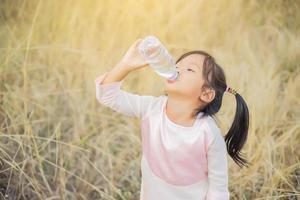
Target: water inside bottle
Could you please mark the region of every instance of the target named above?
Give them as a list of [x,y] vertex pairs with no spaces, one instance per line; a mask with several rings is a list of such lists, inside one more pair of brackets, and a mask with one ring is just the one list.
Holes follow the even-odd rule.
[[140,52],[144,55],[143,56],[147,58],[147,60],[152,60],[161,53],[161,50],[159,42],[154,36],[147,36],[141,43],[139,47]]
[[168,79],[172,79],[173,80],[177,78],[177,74],[178,75],[176,70],[171,67],[169,67],[173,65],[169,63],[171,62],[167,60],[161,60],[163,61],[158,64],[160,65],[153,65],[153,67],[156,73],[159,75]]
[[173,80],[177,79],[178,75],[177,71],[175,69],[175,64],[171,56],[167,51],[162,45],[158,39],[154,36],[147,36],[141,43],[139,47],[139,49],[143,56],[145,57],[149,64],[154,70],[157,74],[165,78]]

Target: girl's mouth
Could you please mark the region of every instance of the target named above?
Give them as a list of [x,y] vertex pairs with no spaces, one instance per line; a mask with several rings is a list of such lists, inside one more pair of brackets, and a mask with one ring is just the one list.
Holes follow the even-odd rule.
[[167,79],[168,84],[169,83],[173,83],[177,81],[175,80]]

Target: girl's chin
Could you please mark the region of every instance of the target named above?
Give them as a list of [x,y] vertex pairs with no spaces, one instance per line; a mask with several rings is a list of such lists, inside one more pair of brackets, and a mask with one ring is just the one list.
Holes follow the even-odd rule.
[[170,95],[180,94],[183,92],[174,87],[173,88],[171,87],[165,87],[165,91],[164,89],[165,93],[166,93]]

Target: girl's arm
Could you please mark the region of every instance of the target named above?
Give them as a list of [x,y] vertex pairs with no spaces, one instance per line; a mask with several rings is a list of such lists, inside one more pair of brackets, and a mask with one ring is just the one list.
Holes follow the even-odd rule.
[[133,94],[125,91],[121,89],[121,87],[123,80],[129,73],[133,71],[147,66],[148,64],[140,54],[137,48],[142,39],[138,39],[133,43],[124,56],[120,62],[111,70],[100,75],[95,79],[96,89],[96,97],[98,101],[104,105],[109,107],[116,111],[130,116],[142,118],[151,110],[154,104],[159,97],[151,96],[142,96],[137,94]]
[[226,144],[224,138],[222,137],[220,129],[216,126],[210,126],[210,130],[215,132],[210,135],[214,135],[214,137],[210,143],[208,147],[207,157],[208,163],[208,179],[209,185],[206,200],[216,200],[214,199],[223,200],[229,200],[230,194],[229,196],[228,183],[228,170],[227,153]]
[[118,63],[111,71],[104,73],[95,78],[96,90],[96,97],[99,102],[104,105],[116,111],[129,116],[136,117],[143,119],[150,111],[153,107],[156,101],[160,97],[150,96],[143,96],[127,92],[121,89],[122,84],[123,80],[130,71],[122,63]]

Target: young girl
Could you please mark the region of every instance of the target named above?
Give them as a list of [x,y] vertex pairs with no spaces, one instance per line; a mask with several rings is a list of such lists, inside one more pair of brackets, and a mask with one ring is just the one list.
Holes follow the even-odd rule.
[[[228,178],[227,152],[240,167],[250,164],[241,156],[241,150],[247,138],[249,119],[248,107],[242,97],[234,90],[227,86],[223,70],[210,55],[202,51],[193,51],[183,54],[175,63],[180,77],[175,81],[165,80],[165,89],[166,95],[157,96],[143,96],[126,92],[120,88],[127,74],[135,70],[148,66],[146,62],[138,52],[137,48],[142,39],[138,39],[132,45],[121,60],[113,69],[100,75],[95,79],[96,87],[96,98],[102,104],[120,113],[141,119],[142,156],[141,161],[141,168],[142,176],[140,200],[147,200],[225,200],[229,199]],[[225,90],[235,95],[237,106],[233,124],[224,138],[213,117],[220,109]]]

